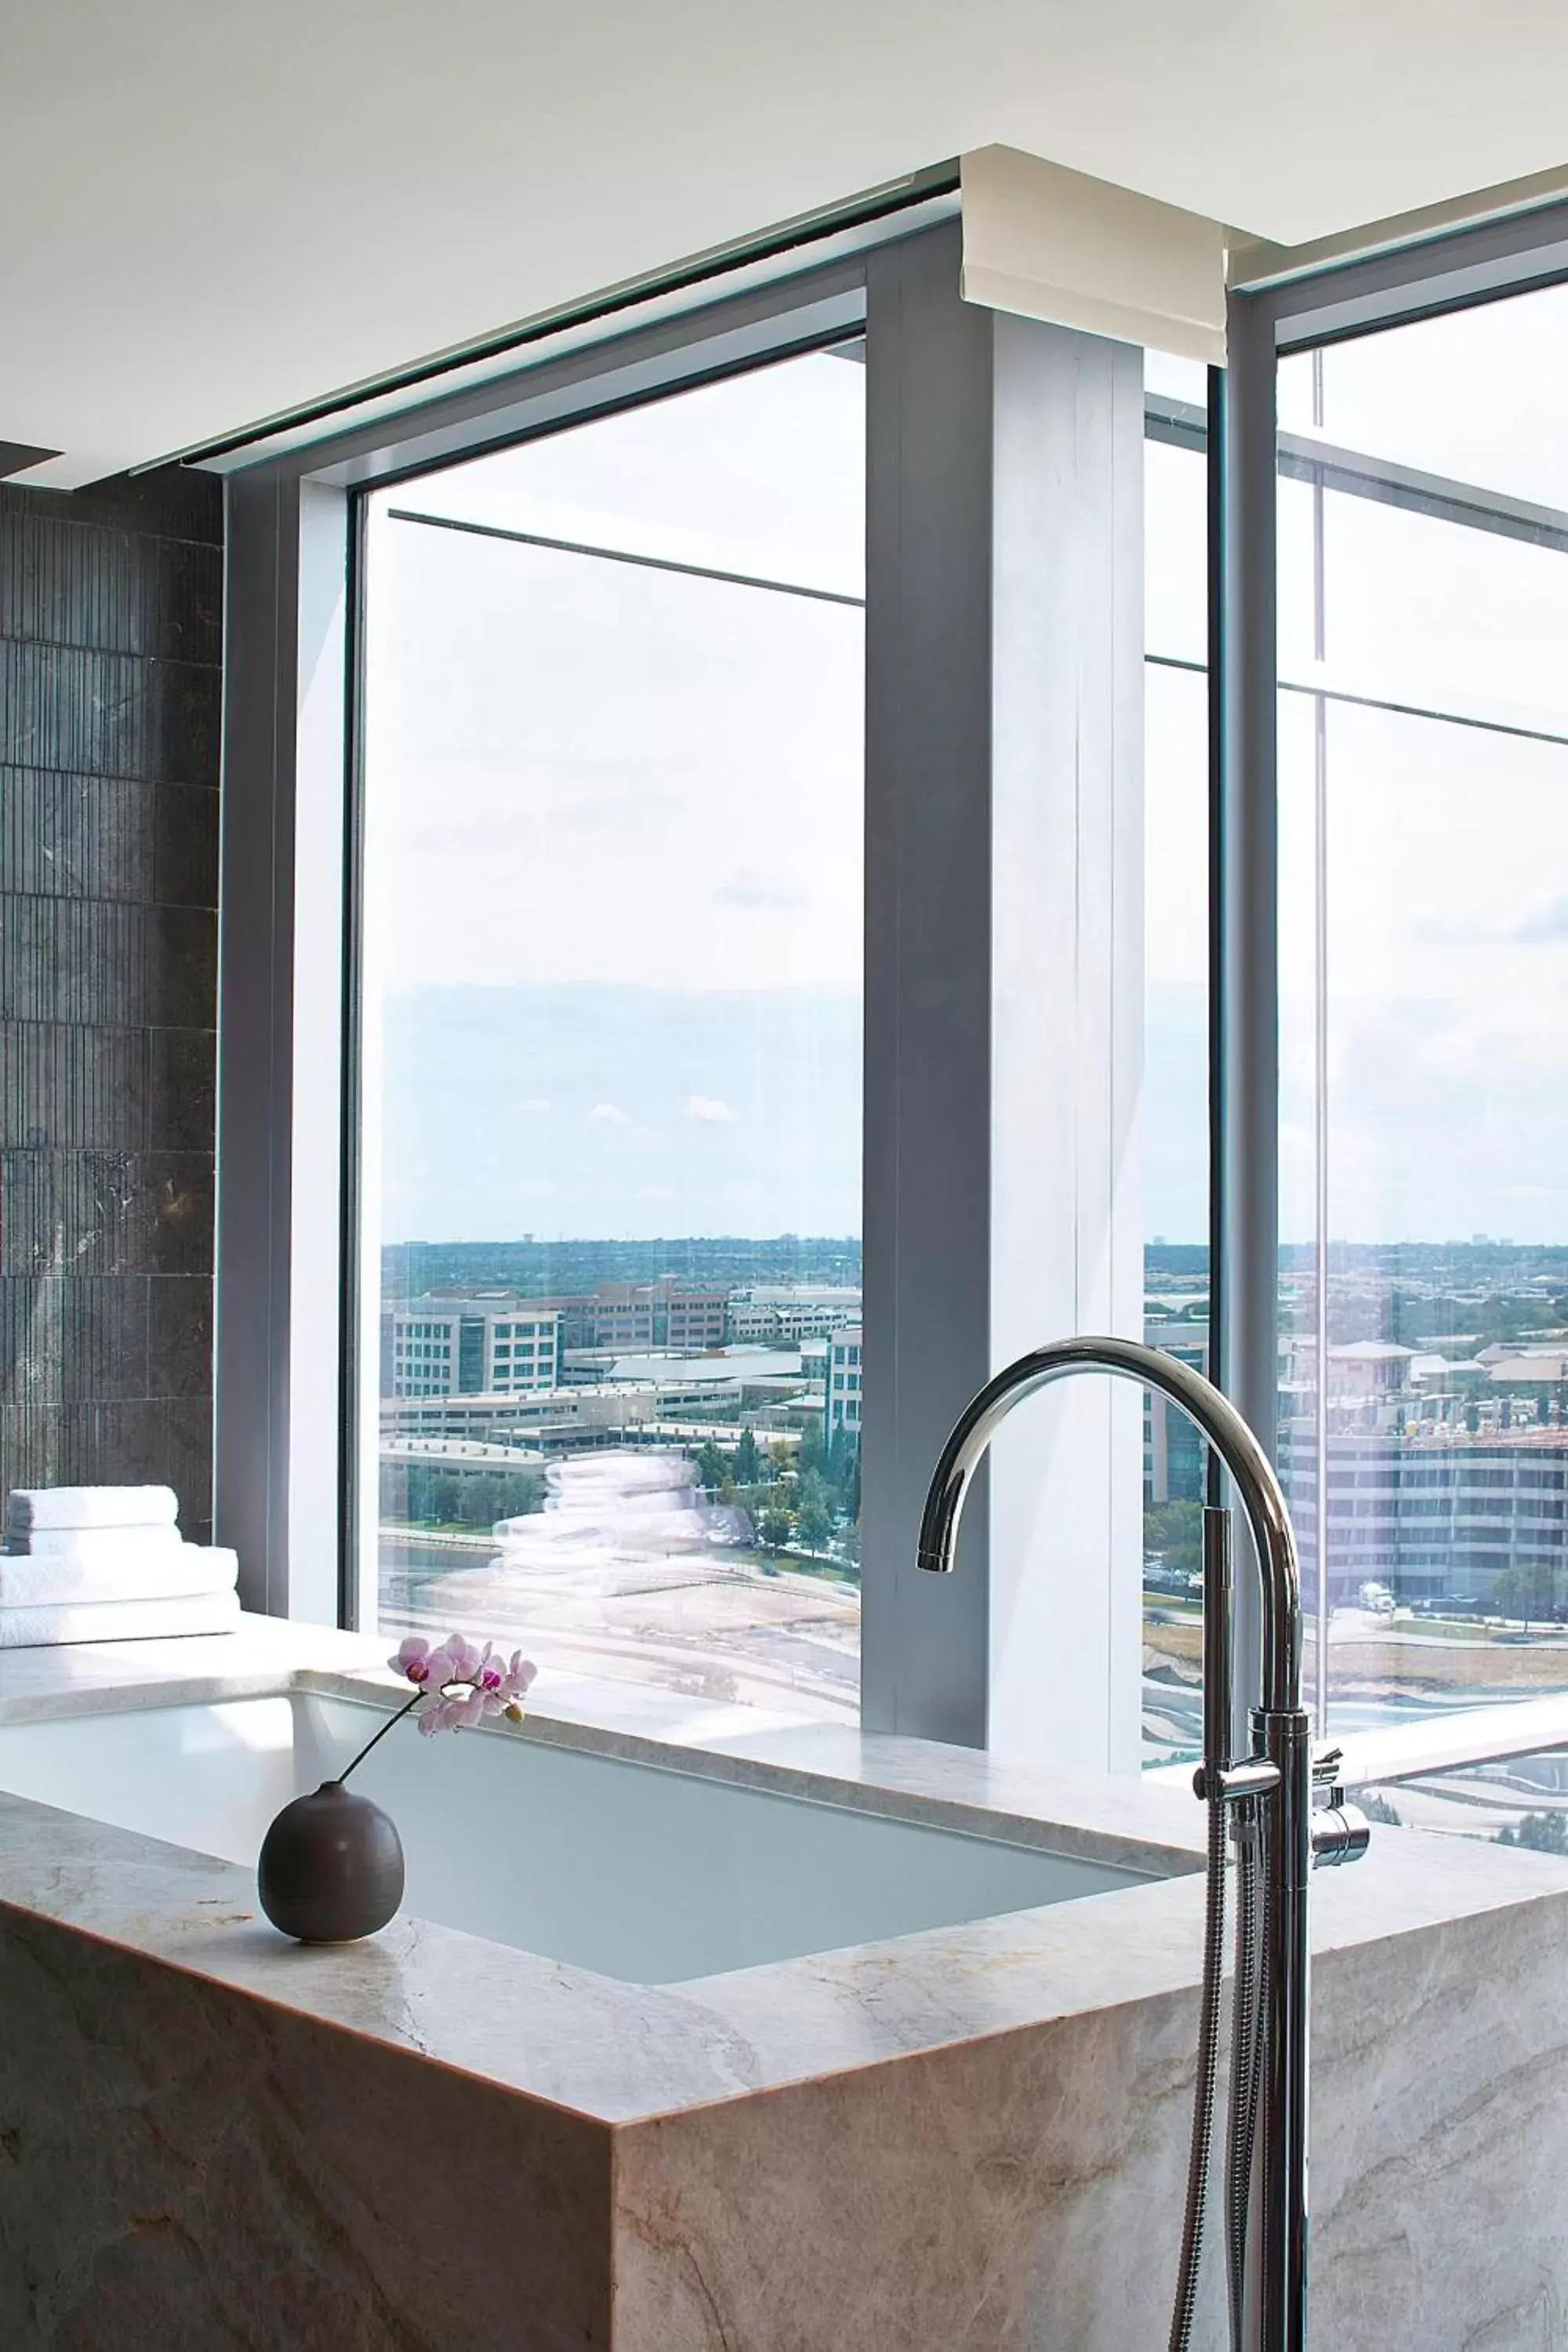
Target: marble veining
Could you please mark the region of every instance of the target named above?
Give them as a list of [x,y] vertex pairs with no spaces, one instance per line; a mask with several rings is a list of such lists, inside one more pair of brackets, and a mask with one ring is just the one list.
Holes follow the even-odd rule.
[[[1123,1853],[1169,1874],[1111,1895],[657,1989],[619,1982],[409,1917],[357,1948],[307,1952],[271,1935],[244,1869],[12,1797],[0,1797],[0,2330],[6,2344],[60,2352],[466,2345],[476,2295],[496,2345],[669,2352],[1139,2352],[1163,2340],[1179,2217],[1193,2060],[1202,1885],[1193,1867],[1202,1818],[1170,1794],[821,1727],[764,1723],[611,1685],[543,1686],[529,1736],[929,1819],[980,1821],[1058,1846]],[[1366,1866],[1315,1886],[1314,2344],[1330,2352],[1486,2352],[1567,2342],[1568,1864],[1530,1853],[1383,1831]],[[304,1688],[387,1705],[378,1643],[253,1621],[238,1637],[0,1658],[0,1723]],[[1196,2343],[1220,2352],[1218,2275],[1210,2270]],[[441,2247],[461,2249],[462,2293],[442,2275]]]

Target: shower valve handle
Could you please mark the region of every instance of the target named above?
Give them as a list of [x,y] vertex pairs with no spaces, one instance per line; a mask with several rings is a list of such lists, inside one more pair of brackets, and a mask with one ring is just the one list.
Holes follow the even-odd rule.
[[1330,1790],[1326,1803],[1313,1812],[1310,1833],[1311,1861],[1314,1868],[1341,1866],[1360,1860],[1367,1852],[1371,1837],[1371,1824],[1359,1809],[1345,1802],[1343,1790],[1337,1786]]
[[1361,1859],[1370,1844],[1371,1826],[1362,1811],[1346,1802],[1346,1792],[1338,1777],[1344,1757],[1337,1745],[1314,1759],[1312,1768],[1314,1803],[1310,1832],[1312,1867],[1338,1867]]

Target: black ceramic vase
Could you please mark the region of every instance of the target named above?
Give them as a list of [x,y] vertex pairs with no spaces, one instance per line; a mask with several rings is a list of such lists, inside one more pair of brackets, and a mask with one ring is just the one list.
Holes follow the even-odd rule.
[[394,1822],[377,1805],[333,1780],[285,1806],[270,1824],[260,1849],[258,1879],[259,1903],[268,1920],[284,1934],[306,1943],[340,1943],[371,1936],[387,1924],[400,1907],[405,1887],[405,1863],[400,1839]]

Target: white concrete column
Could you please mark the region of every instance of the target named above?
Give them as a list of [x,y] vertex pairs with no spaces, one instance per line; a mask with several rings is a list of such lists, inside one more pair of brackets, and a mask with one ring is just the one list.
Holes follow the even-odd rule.
[[[992,775],[991,1370],[1044,1340],[1083,1331],[1142,1337],[1142,354],[1126,345],[1003,315],[995,320]],[[1085,1380],[1050,1391],[1020,1408],[993,1447],[990,1523],[989,1745],[1018,1759],[1136,1770],[1139,1744],[1142,1437],[1140,1391],[1124,1381]]]

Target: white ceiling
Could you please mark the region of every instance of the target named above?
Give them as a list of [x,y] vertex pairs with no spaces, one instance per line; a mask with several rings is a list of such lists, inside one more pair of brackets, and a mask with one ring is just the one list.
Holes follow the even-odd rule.
[[6,211],[0,243],[0,437],[66,452],[32,478],[75,484],[203,441],[686,256],[983,144],[1015,145],[1289,244],[1568,161],[1568,9],[1554,0],[14,0],[5,20],[0,114]]

